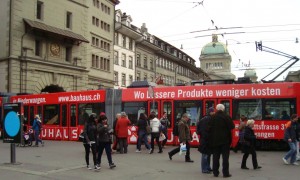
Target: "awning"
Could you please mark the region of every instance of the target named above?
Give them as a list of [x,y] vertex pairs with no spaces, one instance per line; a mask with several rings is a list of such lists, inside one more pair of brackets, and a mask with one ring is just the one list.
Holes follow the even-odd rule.
[[74,33],[74,32],[58,28],[51,26],[45,24],[40,22],[34,21],[27,19],[23,18],[25,19],[23,19],[26,25],[33,29],[44,32],[56,35],[56,36],[60,36],[62,37],[71,39],[77,41],[89,43],[89,41],[82,36],[82,35]]

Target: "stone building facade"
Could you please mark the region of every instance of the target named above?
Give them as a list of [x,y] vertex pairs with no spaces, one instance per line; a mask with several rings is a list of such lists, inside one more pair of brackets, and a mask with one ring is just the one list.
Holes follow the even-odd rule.
[[27,93],[39,93],[46,87],[54,85],[61,87],[65,91],[74,91],[88,89],[96,89],[101,84],[108,87],[112,87],[113,73],[113,64],[110,60],[113,56],[112,50],[114,30],[114,8],[118,1],[95,0],[91,1],[81,0],[56,0],[52,1],[40,0],[5,0],[0,1],[1,19],[6,26],[1,26],[0,33],[0,47],[4,50],[0,52],[0,80],[2,83],[0,87],[0,92]]

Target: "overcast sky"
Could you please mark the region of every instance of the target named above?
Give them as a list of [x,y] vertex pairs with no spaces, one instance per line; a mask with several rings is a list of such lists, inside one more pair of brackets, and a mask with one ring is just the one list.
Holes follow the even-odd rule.
[[[295,43],[297,37],[300,41],[300,0],[206,0],[202,1],[192,0],[120,0],[120,4],[115,7],[119,9],[132,17],[134,26],[141,27],[142,23],[146,23],[149,33],[159,37],[178,48],[183,47],[183,51],[196,60],[197,67],[200,67],[199,59],[202,47],[211,41],[211,33],[223,34],[223,36],[219,35],[219,42],[228,43],[228,48],[232,58],[232,71],[237,77],[241,77],[250,62],[250,68],[256,69],[259,80],[289,60],[290,58],[262,51],[256,51],[255,41],[262,41],[262,45],[282,52],[290,55],[300,57],[300,43]],[[287,71],[300,70],[300,62],[298,62]],[[264,79],[269,80],[276,76],[283,68]],[[283,80],[287,72],[277,78],[277,80]],[[292,61],[283,67],[285,67],[290,64]]]

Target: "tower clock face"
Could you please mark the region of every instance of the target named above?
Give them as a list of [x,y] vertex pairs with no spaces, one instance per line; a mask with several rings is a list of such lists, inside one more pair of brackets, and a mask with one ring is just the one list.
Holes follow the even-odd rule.
[[50,44],[50,50],[51,54],[55,56],[59,56],[60,54],[60,46],[58,44],[54,43],[52,44]]

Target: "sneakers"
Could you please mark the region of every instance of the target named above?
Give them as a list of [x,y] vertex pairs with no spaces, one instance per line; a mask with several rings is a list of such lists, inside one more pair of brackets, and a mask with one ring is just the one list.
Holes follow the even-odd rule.
[[137,149],[135,152],[138,153],[142,152],[141,151]]
[[149,154],[152,154],[153,152],[152,148],[149,149]]
[[292,164],[292,165],[299,166],[299,163],[295,162],[293,163]]
[[171,156],[170,152],[168,152],[169,159],[172,160],[172,154]]
[[96,170],[100,170],[101,168],[101,166],[99,165],[95,165],[94,168]]
[[88,165],[87,164],[87,169],[90,170],[92,170],[92,168]]
[[282,159],[287,166],[289,163],[284,157],[283,157]]
[[110,164],[109,165],[110,169],[111,169],[117,166],[113,163],[112,163]]

